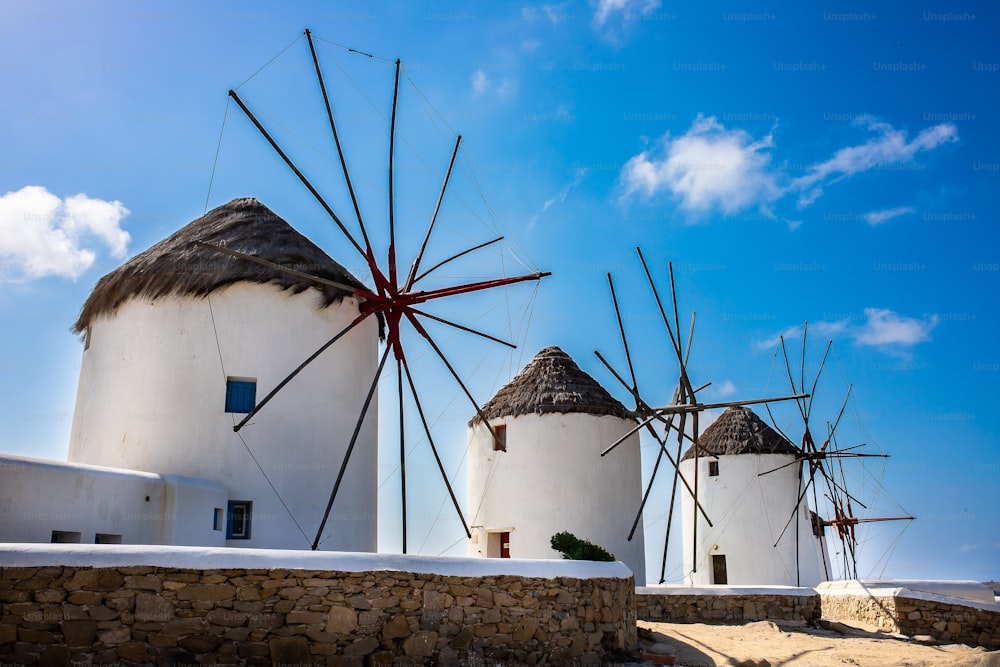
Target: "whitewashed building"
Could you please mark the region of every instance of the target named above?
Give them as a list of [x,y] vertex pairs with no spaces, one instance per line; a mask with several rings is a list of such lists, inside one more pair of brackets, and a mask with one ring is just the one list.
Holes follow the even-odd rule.
[[[822,523],[810,509],[805,499],[799,504],[800,493],[808,481],[808,474],[800,476],[804,464],[795,462],[798,450],[747,407],[730,407],[699,436],[697,496],[713,524],[709,526],[700,512],[695,523],[695,507],[691,493],[682,493],[683,557],[686,584],[697,586],[716,584],[814,586],[830,577]],[[681,457],[680,472],[694,489],[695,455],[693,446]]]
[[641,500],[641,462],[637,433],[603,459],[600,452],[636,425],[628,410],[558,347],[547,347],[483,407],[483,413],[496,433],[496,439],[477,414],[468,427],[469,454],[467,478],[469,514],[473,533],[468,553],[475,557],[551,559],[561,557],[550,545],[551,536],[563,530],[606,548],[633,571],[638,585],[645,585],[644,541],[641,527],[631,542],[626,537]]
[[[84,349],[67,463],[7,456],[0,460],[0,542],[59,541],[221,545],[272,548],[309,548],[321,521],[336,476],[376,368],[380,320],[371,315],[314,360],[236,434],[234,427],[264,396],[315,351],[359,316],[359,301],[352,293],[198,246],[199,241],[220,246],[343,284],[364,287],[354,276],[257,200],[245,197],[216,208],[99,280],[73,329],[83,336]],[[377,400],[369,409],[319,548],[332,550],[376,551],[377,499]]]

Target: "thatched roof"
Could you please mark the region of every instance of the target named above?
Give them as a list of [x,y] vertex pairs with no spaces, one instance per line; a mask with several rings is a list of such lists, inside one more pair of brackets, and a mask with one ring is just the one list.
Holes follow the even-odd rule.
[[[581,413],[595,415],[609,415],[626,418],[631,418],[630,412],[589,375],[580,369],[570,356],[555,346],[542,349],[517,376],[484,405],[482,410],[487,419],[534,414],[557,413]],[[470,427],[480,422],[478,414],[469,423]]]
[[[713,456],[747,454],[797,454],[798,450],[786,439],[763,421],[751,409],[741,406],[731,406],[699,436],[699,456]],[[687,449],[681,460],[694,458],[694,447]]]
[[212,210],[101,278],[85,303],[72,331],[80,333],[98,316],[111,314],[128,299],[138,297],[154,300],[167,295],[186,295],[201,297],[237,282],[268,283],[298,294],[311,286],[322,294],[317,307],[326,307],[341,300],[347,293],[343,290],[314,282],[197,246],[198,241],[225,247],[330,280],[363,288],[363,284],[314,244],[295,230],[284,220],[254,198],[239,198]]

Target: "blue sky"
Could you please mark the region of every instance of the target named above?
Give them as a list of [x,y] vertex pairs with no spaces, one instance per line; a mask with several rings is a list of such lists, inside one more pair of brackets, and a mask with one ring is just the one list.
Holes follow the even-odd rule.
[[[309,28],[322,40],[321,56],[340,104],[352,167],[370,176],[364,188],[375,228],[386,152],[385,115],[391,99],[392,59],[404,60],[400,130],[410,139],[401,156],[400,196],[432,208],[456,131],[465,137],[454,197],[477,208],[471,217],[448,205],[437,252],[488,239],[499,228],[512,240],[504,254],[465,265],[464,278],[527,267],[554,272],[538,287],[469,299],[441,309],[497,333],[509,327],[521,348],[507,357],[467,337],[447,335],[448,348],[482,402],[545,345],[558,344],[623,401],[626,396],[592,354],[597,348],[625,369],[605,273],[614,273],[642,388],[651,402],[668,403],[676,373],[634,250],[641,244],[662,289],[668,260],[674,261],[683,320],[699,311],[691,365],[696,384],[710,380],[713,400],[785,393],[784,365],[774,363],[775,340],[784,332],[797,359],[801,323],[810,322],[806,375],[814,373],[826,339],[836,342],[817,396],[816,419],[833,418],[850,383],[854,388],[842,434],[893,455],[876,475],[889,493],[874,504],[886,515],[904,510],[918,517],[899,538],[887,567],[882,557],[901,526],[871,531],[861,554],[860,573],[902,577],[1000,579],[1000,522],[995,513],[1000,462],[994,404],[997,395],[1000,261],[995,205],[1000,175],[998,16],[992,3],[710,3],[691,8],[663,0],[602,0],[588,3],[291,3],[286,9],[262,2],[36,3],[5,7],[0,29],[0,317],[0,452],[64,458],[82,349],[69,329],[95,280],[195,217],[235,196],[255,195],[362,277],[364,272],[304,190],[277,161],[225,96]],[[288,131],[281,134],[342,206],[305,43],[301,39],[239,91]],[[435,432],[462,490],[464,425],[470,411],[425,353],[425,382],[434,384]],[[438,511],[444,489],[428,481],[410,540],[428,553],[461,552],[457,522]],[[398,549],[393,433],[391,402],[383,400],[382,549]],[[651,573],[656,569],[669,490],[659,487],[646,514]],[[794,433],[793,417],[778,410],[775,418]],[[333,44],[350,46],[380,58],[351,55]],[[408,230],[419,237],[425,222],[417,215]]]

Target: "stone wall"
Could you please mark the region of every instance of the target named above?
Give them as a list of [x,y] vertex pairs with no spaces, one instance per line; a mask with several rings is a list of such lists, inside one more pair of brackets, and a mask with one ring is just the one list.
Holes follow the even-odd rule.
[[199,569],[152,566],[75,566],[5,567],[0,570],[0,663],[68,664],[78,662],[176,664],[211,662],[245,665],[296,664],[359,665],[404,663],[412,665],[478,663],[493,659],[525,664],[597,664],[610,653],[633,650],[636,646],[634,581],[629,577],[585,578],[478,574],[474,576],[391,570],[349,571],[260,568]]
[[764,620],[813,622],[821,618],[820,596],[811,589],[778,587],[771,589],[756,588],[742,591],[738,588],[695,588],[678,586],[674,587],[650,587],[637,589],[636,598],[637,619],[651,621],[733,624]]
[[934,599],[925,599],[887,592],[875,591],[871,594],[822,594],[823,617],[832,620],[856,622],[888,632],[901,633],[912,637],[923,636],[944,642],[960,643],[992,649],[1000,649],[1000,606],[989,610],[988,605],[978,604],[972,601],[964,604],[953,599],[947,601],[938,596]]

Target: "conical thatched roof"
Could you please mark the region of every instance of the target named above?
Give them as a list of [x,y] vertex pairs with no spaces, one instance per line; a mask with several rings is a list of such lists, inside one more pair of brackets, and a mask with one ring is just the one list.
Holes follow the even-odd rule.
[[[589,375],[580,369],[570,356],[555,346],[542,349],[518,375],[483,406],[483,414],[489,419],[530,414],[561,413],[581,413],[595,415],[609,415],[626,418],[631,418],[630,412]],[[468,424],[474,425],[481,420],[477,414]]]
[[128,299],[135,297],[154,299],[169,295],[188,295],[200,297],[237,282],[269,283],[296,294],[312,286],[322,294],[319,306],[326,307],[345,296],[346,292],[331,286],[316,283],[195,245],[199,241],[225,247],[330,280],[363,288],[363,284],[340,265],[276,214],[254,198],[238,198],[210,211],[100,279],[84,305],[73,331],[80,333],[96,318],[113,312]]
[[[741,406],[731,406],[699,436],[699,456],[713,456],[747,454],[797,454],[798,450],[792,444],[763,421],[751,409]],[[687,449],[681,460],[694,458],[694,447]]]

